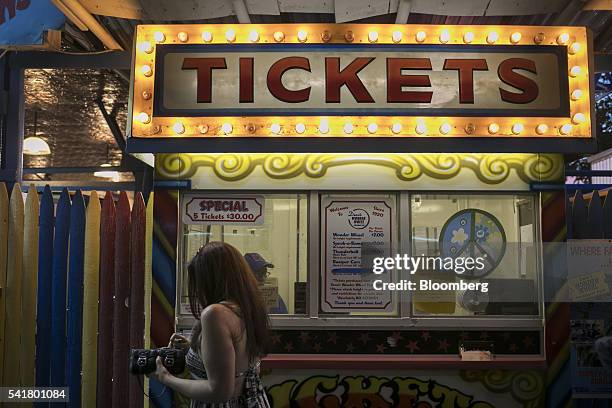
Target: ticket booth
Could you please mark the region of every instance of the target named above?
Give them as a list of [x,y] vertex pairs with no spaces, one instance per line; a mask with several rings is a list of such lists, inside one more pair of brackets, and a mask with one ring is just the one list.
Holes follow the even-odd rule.
[[[586,29],[574,27],[451,26],[297,24],[293,25],[174,25],[137,27],[131,106],[129,149],[154,156],[157,178],[171,210],[157,212],[157,223],[174,226],[176,287],[175,313],[178,330],[189,331],[194,323],[187,298],[186,265],[199,247],[210,241],[224,241],[261,260],[256,274],[273,324],[269,355],[263,362],[263,378],[274,406],[432,406],[443,400],[453,406],[503,407],[544,406],[546,374],[560,346],[549,342],[550,304],[544,293],[549,271],[545,243],[559,239],[564,219],[564,194],[544,192],[536,186],[563,180],[564,153],[589,149],[592,144],[589,38]],[[380,259],[405,256],[418,263],[388,269]],[[465,263],[468,257],[480,260],[478,265]]]

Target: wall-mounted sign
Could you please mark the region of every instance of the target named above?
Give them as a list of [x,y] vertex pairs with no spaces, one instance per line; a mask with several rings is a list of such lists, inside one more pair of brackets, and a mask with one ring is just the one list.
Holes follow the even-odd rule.
[[258,137],[321,137],[340,136],[397,138],[406,137],[542,137],[587,138],[591,136],[591,119],[588,33],[583,27],[359,25],[355,24],[296,24],[292,25],[155,25],[138,27],[134,62],[131,125],[132,138],[189,137],[207,138]]
[[242,196],[232,195],[228,196],[214,195],[197,193],[188,193],[183,196],[183,206],[182,219],[185,224],[217,224],[240,225],[262,225],[264,220],[264,206],[265,200],[263,196],[255,195],[246,195]]
[[394,271],[378,275],[373,273],[371,263],[366,260],[376,257],[388,257],[392,255],[394,246],[395,203],[393,198],[386,197],[362,199],[335,197],[322,197],[321,204],[323,216],[322,223],[322,250],[321,309],[325,312],[344,312],[367,311],[389,312],[393,310],[393,291],[378,291],[373,289],[373,281],[392,282]]

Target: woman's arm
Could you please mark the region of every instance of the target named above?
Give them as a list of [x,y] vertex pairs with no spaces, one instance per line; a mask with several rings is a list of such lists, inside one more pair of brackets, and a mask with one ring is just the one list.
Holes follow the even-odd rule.
[[191,399],[209,402],[225,402],[233,397],[235,384],[235,352],[231,334],[230,323],[236,316],[223,305],[211,305],[203,311],[201,318],[202,327],[201,346],[201,355],[205,356],[204,363],[207,374],[208,380],[194,380],[178,378],[170,374],[161,363],[161,359],[157,359],[157,370],[155,374],[159,381],[173,389],[177,392]]

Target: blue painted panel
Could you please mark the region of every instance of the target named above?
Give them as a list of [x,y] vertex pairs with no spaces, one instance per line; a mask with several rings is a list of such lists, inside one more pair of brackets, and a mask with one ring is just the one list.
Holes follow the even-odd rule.
[[5,45],[38,45],[42,44],[43,38],[43,32],[50,29],[59,29],[65,24],[65,16],[54,6],[50,0],[11,0],[9,1],[0,1],[0,44]]

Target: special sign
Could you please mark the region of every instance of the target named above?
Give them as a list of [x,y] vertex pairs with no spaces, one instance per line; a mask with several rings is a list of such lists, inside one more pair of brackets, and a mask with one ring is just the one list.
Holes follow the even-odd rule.
[[183,196],[183,222],[186,224],[218,224],[241,225],[259,225],[263,224],[264,218],[264,209],[265,197],[256,195],[242,196],[227,196],[211,195],[203,193],[190,193]]
[[315,25],[194,25],[138,26],[135,56],[131,137],[189,136],[194,137],[227,136],[381,136],[385,137],[444,136],[472,136],[591,137],[588,41],[586,29],[577,27],[531,27],[368,25]]

